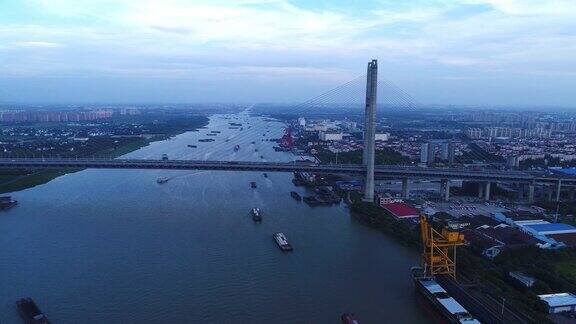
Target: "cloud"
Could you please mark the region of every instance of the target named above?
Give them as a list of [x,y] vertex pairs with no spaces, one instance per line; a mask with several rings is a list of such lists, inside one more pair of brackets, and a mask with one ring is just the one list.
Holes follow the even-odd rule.
[[522,75],[571,75],[576,69],[576,0],[433,0],[401,2],[389,0],[365,1],[360,5],[320,5],[316,1],[293,3],[287,0],[154,0],[26,0],[25,15],[9,24],[0,22],[0,44],[8,44],[0,48],[0,74],[7,76],[63,75],[80,77],[108,75],[113,76],[211,79],[217,76],[226,77],[230,75],[259,78],[291,79],[318,76],[324,83],[331,78],[337,80],[363,73],[366,61],[377,57],[388,78],[416,78],[432,80],[446,77],[479,80],[495,76]]

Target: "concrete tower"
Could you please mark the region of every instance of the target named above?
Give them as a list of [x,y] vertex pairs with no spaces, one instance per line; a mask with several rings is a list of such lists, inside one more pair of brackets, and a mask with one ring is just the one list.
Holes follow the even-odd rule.
[[377,60],[373,60],[368,63],[367,72],[366,102],[365,111],[364,144],[363,161],[366,168],[366,176],[363,200],[373,202],[374,198],[374,175],[375,153],[375,134],[377,87]]

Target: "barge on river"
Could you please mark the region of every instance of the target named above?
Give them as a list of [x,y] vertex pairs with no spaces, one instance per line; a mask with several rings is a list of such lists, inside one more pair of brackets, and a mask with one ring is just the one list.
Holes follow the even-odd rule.
[[449,323],[458,324],[480,324],[480,322],[476,319],[459,303],[452,297],[447,292],[443,287],[439,285],[433,277],[426,276],[425,273],[421,267],[415,267],[411,269],[416,288],[427,300]]

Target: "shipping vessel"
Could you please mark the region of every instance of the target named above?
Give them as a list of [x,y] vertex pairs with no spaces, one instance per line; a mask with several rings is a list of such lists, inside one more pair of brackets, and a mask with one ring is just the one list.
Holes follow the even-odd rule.
[[256,208],[252,208],[251,212],[252,214],[252,218],[254,222],[261,222],[262,220],[262,218],[261,213],[259,208],[255,207]]
[[169,159],[167,154],[162,154],[162,160],[168,160]]
[[425,273],[421,267],[414,267],[411,269],[416,288],[449,323],[468,324],[480,324],[465,308],[446,292],[446,290],[439,285],[433,277],[426,276]]
[[162,184],[168,182],[169,178],[167,177],[161,177],[157,178],[156,182],[159,184]]
[[298,201],[301,201],[302,199],[302,198],[297,192],[293,191],[291,191],[290,194],[292,197],[293,198]]
[[257,186],[256,182],[253,181],[251,182],[250,183],[251,188],[257,188]]
[[0,210],[6,210],[11,208],[17,205],[18,203],[18,201],[17,200],[13,200],[11,196],[1,196],[0,199]]
[[191,144],[187,145],[189,148],[197,148],[197,145],[192,145]]
[[291,251],[293,250],[292,246],[288,243],[286,236],[285,237],[284,233],[279,232],[273,234],[273,237],[277,244],[283,252],[284,251]]
[[358,324],[361,323],[357,320],[355,315],[351,313],[345,313],[341,315],[341,319],[344,324]]
[[16,302],[19,314],[22,318],[26,324],[49,324],[50,322],[46,316],[46,315],[42,313],[34,301],[30,298],[22,298]]
[[234,151],[237,152],[240,148],[240,146],[239,145],[235,145],[234,147]]

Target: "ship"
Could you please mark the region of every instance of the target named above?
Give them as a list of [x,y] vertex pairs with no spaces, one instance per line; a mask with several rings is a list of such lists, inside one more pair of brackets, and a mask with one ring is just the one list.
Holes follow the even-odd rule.
[[302,198],[297,192],[293,191],[291,191],[290,194],[292,197],[293,198],[298,201],[301,201],[302,199]]
[[284,233],[278,232],[273,234],[273,237],[277,244],[283,252],[284,251],[292,251],[293,249],[293,247],[289,244],[287,239]]
[[234,150],[235,152],[239,151],[240,147],[241,146],[237,144],[237,145],[234,146]]
[[449,323],[458,324],[480,324],[464,307],[448,294],[446,290],[439,285],[433,277],[426,276],[425,273],[421,267],[413,267],[411,270],[413,278],[416,288]]
[[212,139],[200,139],[197,141],[202,142],[212,142],[216,140]]
[[251,188],[257,188],[257,186],[256,182],[253,181],[251,182],[250,183]]
[[156,182],[159,184],[162,184],[168,182],[169,178],[167,177],[161,177],[157,178]]
[[169,159],[167,154],[162,154],[162,160],[168,160]]
[[18,201],[17,200],[13,200],[11,196],[1,196],[0,199],[0,210],[6,210],[11,208],[17,205],[18,203]]
[[36,304],[30,297],[26,298],[19,299],[16,303],[19,313],[25,323],[30,324],[49,324],[50,322],[46,315],[42,313]]
[[215,131],[211,131],[211,133],[215,133],[216,134],[221,133],[221,131],[213,130]]
[[194,145],[191,144],[187,145],[189,148],[197,148],[197,145]]
[[252,208],[251,212],[252,214],[252,218],[254,222],[260,222],[262,221],[262,217],[259,208],[255,207],[256,208]]
[[361,323],[357,320],[355,315],[351,313],[345,313],[341,315],[341,319],[344,324],[358,324]]

